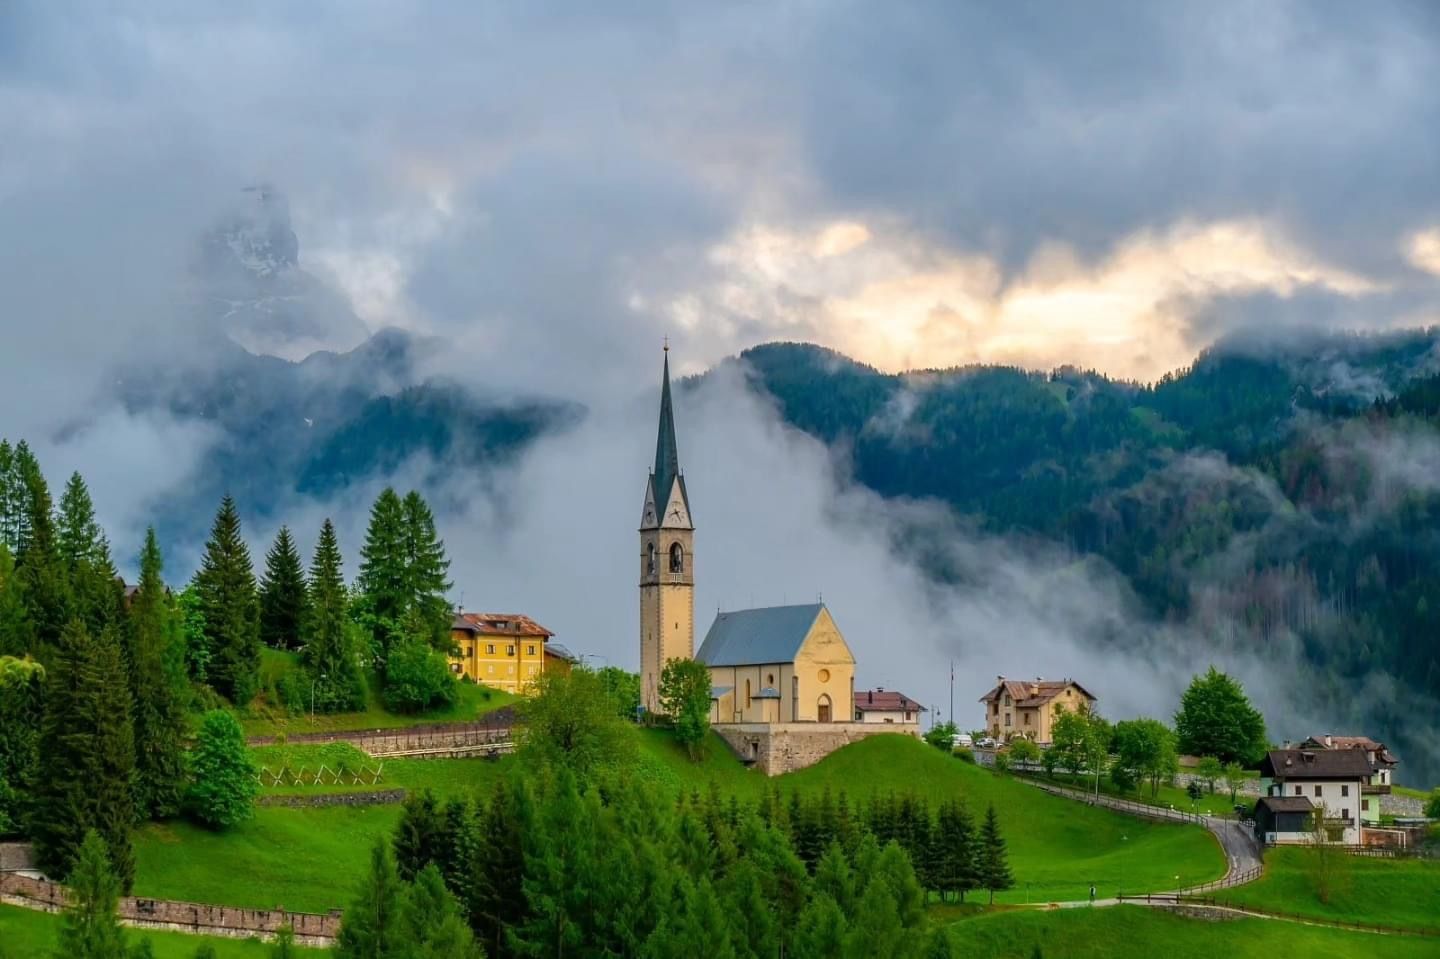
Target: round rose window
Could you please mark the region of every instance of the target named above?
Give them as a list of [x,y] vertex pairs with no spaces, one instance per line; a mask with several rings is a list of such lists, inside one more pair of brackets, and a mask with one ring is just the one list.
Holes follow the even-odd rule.
[[821,669],[818,673],[818,680],[822,683],[827,683],[831,675],[827,669]]

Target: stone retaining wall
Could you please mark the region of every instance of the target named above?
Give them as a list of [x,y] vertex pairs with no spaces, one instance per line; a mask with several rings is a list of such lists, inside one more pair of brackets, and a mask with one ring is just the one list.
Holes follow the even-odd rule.
[[266,794],[259,797],[258,804],[262,806],[304,807],[389,805],[403,803],[408,793],[402,788],[385,790],[362,791],[343,793],[322,793],[313,795],[297,794]]
[[774,776],[811,766],[841,747],[875,735],[902,735],[919,736],[918,724],[796,723],[713,724],[713,728],[742,761],[753,764],[768,776]]
[[0,872],[27,870],[35,869],[33,849],[30,843],[18,842],[0,843]]
[[[290,925],[298,942],[305,945],[332,946],[340,926],[340,911],[327,914],[298,913],[281,910],[257,910],[135,897],[121,897],[117,912],[127,925],[192,933],[243,938],[252,936],[271,937],[283,926]],[[12,873],[2,873],[0,877],[0,901],[46,912],[57,912],[65,907],[67,900],[65,888],[59,884]]]

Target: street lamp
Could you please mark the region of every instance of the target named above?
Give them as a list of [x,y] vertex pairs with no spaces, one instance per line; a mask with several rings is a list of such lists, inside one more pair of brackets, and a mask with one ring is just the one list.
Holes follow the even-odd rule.
[[1121,838],[1122,844],[1122,855],[1120,865],[1120,878],[1119,889],[1117,893],[1117,897],[1123,895],[1123,882],[1125,859],[1124,844],[1128,839],[1128,835],[1122,834]]

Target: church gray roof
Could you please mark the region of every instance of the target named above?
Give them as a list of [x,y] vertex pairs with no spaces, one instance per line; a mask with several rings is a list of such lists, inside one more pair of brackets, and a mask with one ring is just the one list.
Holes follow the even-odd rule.
[[734,666],[792,662],[823,607],[822,603],[762,608],[718,613],[695,658],[710,666]]

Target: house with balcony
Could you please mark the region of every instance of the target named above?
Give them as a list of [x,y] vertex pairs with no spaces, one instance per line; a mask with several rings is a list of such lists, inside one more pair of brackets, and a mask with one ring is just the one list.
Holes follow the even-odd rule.
[[1055,681],[1038,678],[1034,680],[1010,680],[998,675],[997,684],[979,700],[985,707],[985,728],[990,736],[1002,742],[1022,736],[1041,745],[1048,745],[1052,740],[1053,723],[1060,710],[1076,711],[1085,708],[1093,708],[1098,699],[1071,678]]
[[1361,819],[1366,823],[1378,825],[1380,821],[1380,796],[1391,794],[1395,768],[1398,764],[1398,759],[1384,744],[1364,736],[1344,736],[1331,734],[1310,737],[1299,744],[1300,749],[1347,749],[1356,750],[1364,754],[1371,767],[1371,779],[1363,788],[1360,812]]
[[[1256,834],[1266,844],[1305,843],[1314,841],[1314,814],[1322,815],[1324,831],[1330,842],[1357,845],[1362,842],[1361,803],[1372,773],[1370,764],[1362,751],[1350,749],[1281,749],[1268,752],[1260,767],[1264,803],[1268,814],[1263,815],[1257,802]],[[1274,803],[1267,800],[1307,800],[1310,810],[1304,815],[1299,803]]]

